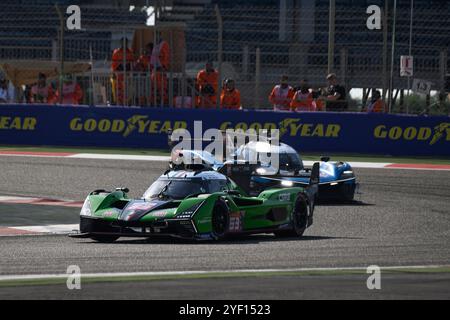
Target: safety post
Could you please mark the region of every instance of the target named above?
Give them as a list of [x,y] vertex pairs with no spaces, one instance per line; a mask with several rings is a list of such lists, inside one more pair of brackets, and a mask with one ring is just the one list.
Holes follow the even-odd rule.
[[216,94],[216,108],[220,110],[220,101],[222,81],[222,73],[223,51],[223,22],[221,14],[218,6],[216,3],[215,7],[215,11],[218,25],[218,91]]
[[335,36],[335,17],[336,13],[335,0],[330,0],[329,13],[329,26],[328,57],[328,73],[332,73],[334,68],[334,58]]
[[63,98],[63,88],[64,66],[64,30],[65,32],[64,23],[64,17],[58,5],[56,4],[55,3],[55,8],[57,12],[60,22],[59,38],[60,60],[59,81],[59,103],[62,104]]
[[94,82],[94,66],[93,59],[92,44],[91,42],[89,46],[90,60],[91,71],[90,74],[90,105],[93,106],[95,105],[95,101]]
[[383,43],[382,64],[382,73],[383,99],[384,103],[386,100],[386,96],[388,88],[387,70],[388,58],[388,49],[387,45],[388,39],[388,18],[389,4],[389,0],[385,0],[385,5],[383,13]]
[[396,22],[397,4],[397,0],[394,0],[393,15],[392,39],[391,48],[391,67],[390,72],[389,89],[389,93],[388,108],[390,114],[392,112],[393,96],[393,92],[394,62],[395,56],[396,34]]
[[128,105],[127,101],[128,97],[127,92],[128,86],[126,65],[127,57],[126,37],[125,30],[122,31],[123,35],[122,39],[123,41],[122,45],[124,49],[123,60],[123,71],[122,69],[124,81],[123,96],[123,102],[124,106],[127,106]]
[[[409,40],[409,56],[412,56],[412,49],[413,31],[413,27],[414,7],[414,0],[411,0],[410,17],[410,21]],[[409,100],[411,88],[411,76],[408,76],[407,78],[408,82],[407,84],[408,88],[407,92],[408,92],[407,96],[408,98],[406,104],[406,113],[409,114]]]
[[174,61],[174,57],[173,53],[174,43],[173,29],[170,29],[170,36],[169,40],[170,50],[170,62],[169,81],[169,86],[168,90],[169,98],[168,96],[169,102],[168,100],[169,104],[170,107],[174,107],[174,99],[173,101],[174,94],[173,79],[174,79],[173,75]]
[[261,52],[260,47],[256,48],[255,73],[255,85],[254,104],[254,108],[259,108],[259,104],[260,102],[259,98],[260,94],[260,88],[261,68]]

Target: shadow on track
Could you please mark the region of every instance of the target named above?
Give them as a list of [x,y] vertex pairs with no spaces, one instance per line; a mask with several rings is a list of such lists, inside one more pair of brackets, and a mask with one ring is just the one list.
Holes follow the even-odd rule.
[[352,200],[354,201],[347,201],[325,200],[321,200],[316,203],[317,206],[357,206],[364,207],[371,206],[375,206],[375,204],[367,203],[360,201]]
[[110,246],[126,244],[132,244],[136,245],[141,244],[154,244],[165,245],[163,244],[172,245],[176,244],[179,245],[192,245],[194,244],[199,245],[203,244],[222,245],[249,244],[255,244],[267,242],[278,242],[301,241],[313,241],[328,240],[345,239],[354,240],[363,238],[349,237],[339,237],[317,236],[304,236],[300,238],[293,237],[279,238],[269,234],[263,234],[259,235],[249,235],[235,236],[219,241],[208,240],[200,241],[167,237],[160,237],[140,239],[128,239],[120,240],[120,239],[113,243],[99,243],[92,240],[91,242],[77,242],[80,244],[97,244],[106,246]]

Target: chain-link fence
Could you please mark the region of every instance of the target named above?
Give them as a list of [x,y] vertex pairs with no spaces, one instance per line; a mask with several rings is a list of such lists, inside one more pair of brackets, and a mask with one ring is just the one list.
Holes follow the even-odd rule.
[[[301,79],[307,79],[311,87],[317,90],[327,86],[326,75],[331,72],[336,73],[338,80],[349,92],[349,110],[360,111],[369,102],[372,90],[379,89],[388,105],[391,76],[391,63],[394,17],[394,1],[371,1],[379,4],[381,29],[369,30],[367,20],[371,15],[366,13],[368,1],[334,1],[312,1],[277,1],[278,5],[273,6],[239,5],[221,7],[220,11],[223,21],[223,60],[230,70],[225,76],[235,77],[243,94],[243,105],[270,108],[268,96],[275,84],[279,83],[281,75],[288,75],[292,86],[298,86]],[[396,11],[392,88],[392,112],[422,112],[426,106],[431,106],[435,102],[434,112],[447,112],[444,93],[439,100],[439,94],[448,91],[448,75],[450,36],[450,26],[442,21],[450,20],[450,1],[411,1],[398,1]],[[188,42],[188,61],[200,61],[217,56],[218,41],[216,15],[213,8],[208,8],[189,25]],[[414,59],[414,75],[409,77],[400,77],[400,59],[401,55],[412,55]],[[410,90],[414,79],[432,82],[431,96],[413,94]],[[410,29],[412,37],[410,42]]]
[[[8,88],[8,102],[23,102],[75,103],[93,105],[164,106],[195,107],[205,94],[195,78],[207,61],[212,61],[220,75],[212,99],[218,103],[223,79],[233,78],[241,94],[241,103],[244,108],[271,109],[269,95],[282,76],[287,74],[291,87],[299,87],[301,79],[307,79],[314,100],[322,103],[325,111],[329,102],[327,74],[336,73],[338,83],[347,90],[346,101],[349,111],[363,111],[370,102],[374,91],[378,89],[390,112],[429,113],[448,114],[448,76],[450,36],[450,1],[414,0],[359,1],[321,0],[210,1],[135,1],[120,1],[106,5],[101,1],[60,1],[57,7],[50,1],[14,1],[4,0],[0,5],[0,69],[7,81],[2,81],[1,87]],[[72,15],[65,11],[70,4],[77,4],[81,10],[81,30],[69,30],[66,22]],[[400,58],[404,55],[412,55],[414,59],[414,74],[410,77],[400,77]],[[369,17],[377,18],[377,10],[369,14],[365,11],[374,3],[380,10],[379,20],[381,29],[370,30],[366,24]],[[430,93],[413,87],[414,80],[421,85],[431,85]],[[37,85],[40,72],[47,78]],[[163,42],[170,49],[165,53]],[[133,52],[119,49],[126,46]]]

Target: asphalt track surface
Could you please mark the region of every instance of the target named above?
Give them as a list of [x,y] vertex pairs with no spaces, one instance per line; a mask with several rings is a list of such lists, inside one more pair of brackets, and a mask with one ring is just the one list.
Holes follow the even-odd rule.
[[[64,236],[29,236],[1,237],[0,242],[0,275],[65,273],[68,265],[78,265],[85,273],[257,269],[317,267],[346,267],[430,265],[450,265],[450,172],[379,169],[357,169],[361,194],[355,203],[342,205],[336,204],[323,204],[316,208],[314,225],[307,231],[302,239],[277,239],[269,235],[258,235],[217,243],[196,243],[167,239],[148,241],[123,238],[114,244],[98,244],[89,240],[68,238]],[[450,277],[446,274],[427,275],[392,276],[393,289],[377,296],[350,293],[365,289],[365,280],[350,276],[258,278],[253,279],[248,278],[156,281],[142,284],[131,283],[89,284],[85,288],[92,288],[91,295],[98,297],[109,297],[111,290],[142,288],[142,297],[155,298],[155,288],[168,287],[159,298],[183,298],[190,288],[197,287],[195,298],[202,298],[210,286],[223,288],[212,292],[212,298],[226,298],[236,291],[242,292],[234,297],[269,298],[268,288],[281,293],[272,297],[286,298],[288,294],[293,298],[302,298],[308,290],[316,290],[312,298],[400,298],[450,298]],[[13,195],[82,200],[90,190],[123,186],[131,188],[131,196],[140,196],[148,186],[166,167],[165,163],[153,162],[14,157],[0,157],[0,195]],[[26,205],[9,205],[0,205],[0,226],[76,223],[79,209]],[[0,288],[0,298],[13,297],[38,298],[43,290],[26,290],[20,287],[12,288]],[[57,293],[60,289],[48,285],[46,292],[48,297],[71,297]],[[295,290],[291,283],[303,283]],[[251,289],[241,290],[247,283]]]

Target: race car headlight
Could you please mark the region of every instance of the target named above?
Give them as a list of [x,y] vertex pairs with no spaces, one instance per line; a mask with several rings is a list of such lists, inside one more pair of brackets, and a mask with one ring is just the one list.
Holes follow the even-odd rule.
[[266,169],[262,168],[257,168],[256,171],[257,174],[262,175],[266,174]]
[[80,213],[80,216],[92,216],[92,213],[91,206],[89,198],[87,198],[84,203]]
[[282,186],[285,187],[293,187],[294,184],[293,181],[285,180],[284,179],[281,183]]
[[341,178],[347,178],[354,177],[354,173],[353,170],[346,170],[345,172],[344,170],[341,176]]

